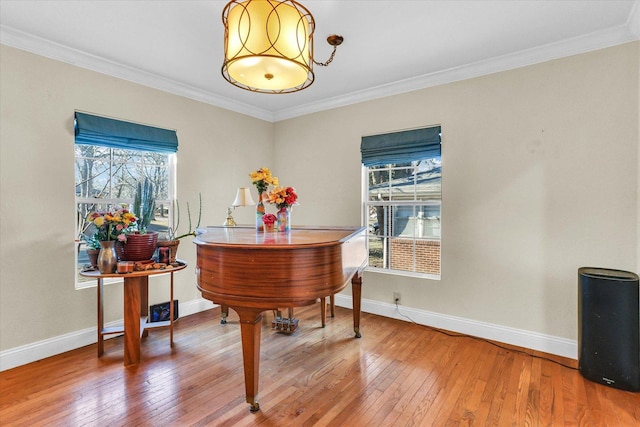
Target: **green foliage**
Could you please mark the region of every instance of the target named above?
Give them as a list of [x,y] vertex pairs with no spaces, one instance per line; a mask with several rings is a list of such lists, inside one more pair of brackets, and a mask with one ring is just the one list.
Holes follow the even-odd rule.
[[185,233],[177,235],[178,228],[180,224],[180,209],[179,204],[177,200],[175,202],[175,208],[177,215],[175,227],[169,227],[169,240],[177,240],[189,236],[196,236],[196,230],[200,225],[201,221],[202,207],[202,197],[200,192],[199,195],[199,203],[198,220],[195,229],[192,228],[192,224],[190,208],[188,201],[186,204],[188,221],[189,222],[188,231]]
[[153,183],[147,178],[145,178],[144,183],[138,181],[133,206],[133,212],[138,219],[137,223],[139,231],[144,233],[154,217],[155,205],[155,200]]
[[101,248],[100,241],[98,237],[98,233],[97,232],[90,236],[84,235],[83,234],[83,238],[88,249],[99,249]]

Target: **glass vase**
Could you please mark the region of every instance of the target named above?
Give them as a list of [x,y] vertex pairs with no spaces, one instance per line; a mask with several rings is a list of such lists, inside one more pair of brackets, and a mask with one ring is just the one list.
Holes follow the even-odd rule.
[[278,226],[278,231],[283,232],[289,232],[291,227],[290,214],[290,208],[284,207],[279,210],[277,214]]
[[115,247],[116,241],[112,240],[107,241],[100,241],[101,249],[98,258],[97,262],[100,273],[104,274],[108,274],[115,273],[118,259]]
[[265,208],[263,200],[263,192],[259,192],[258,200],[256,210],[256,229],[259,233],[260,232],[264,231],[264,225],[262,219],[262,217],[265,213]]

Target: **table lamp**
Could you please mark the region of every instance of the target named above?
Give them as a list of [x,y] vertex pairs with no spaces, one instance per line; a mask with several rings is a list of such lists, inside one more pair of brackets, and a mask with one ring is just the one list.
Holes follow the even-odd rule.
[[239,187],[237,191],[235,199],[232,204],[232,206],[228,208],[227,217],[224,223],[224,226],[228,227],[237,225],[235,221],[232,216],[232,212],[236,207],[241,206],[248,206],[255,205],[255,203],[251,196],[249,187]]

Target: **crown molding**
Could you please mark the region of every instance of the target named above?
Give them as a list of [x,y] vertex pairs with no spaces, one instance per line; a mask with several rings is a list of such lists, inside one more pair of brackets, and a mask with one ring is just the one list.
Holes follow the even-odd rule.
[[270,122],[274,122],[274,116],[272,112],[211,93],[160,76],[156,74],[134,68],[78,50],[35,36],[23,32],[7,26],[0,25],[0,43],[22,50],[90,70],[191,99],[236,112],[244,114]]
[[640,0],[636,0],[629,17],[625,25],[629,28],[630,33],[634,35],[636,40],[640,38]]
[[273,112],[259,108],[189,86],[161,76],[121,64],[40,38],[0,24],[0,43],[56,60],[191,99],[270,122],[275,122],[308,114],[417,90],[500,72],[635,41],[640,38],[640,0],[636,0],[627,22],[623,25],[550,44],[445,70],[345,94],[318,102],[306,104],[293,108]]
[[640,0],[637,0],[628,20],[624,25],[537,47],[445,70],[387,84],[361,91],[349,93],[315,103],[310,103],[294,108],[280,111],[275,113],[275,122],[307,114],[413,91],[523,67],[561,58],[606,48],[638,40],[640,36]]

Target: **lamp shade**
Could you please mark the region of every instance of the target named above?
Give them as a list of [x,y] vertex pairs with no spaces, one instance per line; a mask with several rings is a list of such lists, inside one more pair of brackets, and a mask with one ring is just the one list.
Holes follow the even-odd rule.
[[237,191],[236,197],[232,205],[234,207],[255,205],[255,203],[251,196],[250,189],[246,187],[240,187]]
[[286,93],[301,90],[312,84],[314,78],[313,69],[313,33],[315,25],[312,15],[305,7],[294,1],[256,0],[241,1],[233,0],[225,6],[222,17],[225,30],[225,56],[221,74],[231,83],[246,90],[265,93]]

